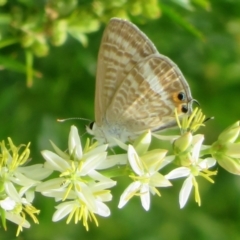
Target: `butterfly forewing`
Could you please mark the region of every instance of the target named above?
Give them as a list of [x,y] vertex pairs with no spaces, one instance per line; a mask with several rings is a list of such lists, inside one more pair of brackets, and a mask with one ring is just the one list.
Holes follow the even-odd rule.
[[95,104],[95,120],[97,124],[101,125],[103,117],[110,103],[119,86],[126,77],[130,70],[134,67],[136,63],[142,61],[148,56],[154,53],[158,53],[156,49],[149,39],[134,25],[126,21],[119,19],[113,18],[108,25],[104,32],[99,52],[98,60],[97,75],[96,85]]

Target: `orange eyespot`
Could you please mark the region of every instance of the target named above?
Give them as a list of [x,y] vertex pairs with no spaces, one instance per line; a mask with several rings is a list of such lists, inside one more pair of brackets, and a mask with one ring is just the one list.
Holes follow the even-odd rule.
[[184,102],[186,100],[186,96],[184,92],[177,92],[179,93],[174,93],[173,96],[173,101],[177,103]]
[[181,106],[181,112],[183,113],[187,113],[188,111],[188,106],[184,104],[184,105]]
[[184,114],[188,112],[188,110],[189,110],[187,105],[185,104],[180,104],[177,106],[177,110],[178,114],[180,114],[184,113]]

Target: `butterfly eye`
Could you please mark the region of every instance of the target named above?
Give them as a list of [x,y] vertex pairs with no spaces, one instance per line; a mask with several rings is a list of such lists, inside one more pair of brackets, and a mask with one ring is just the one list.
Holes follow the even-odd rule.
[[93,129],[93,127],[95,122],[91,122],[89,125],[89,127],[92,131]]
[[184,101],[186,98],[186,97],[185,93],[181,92],[177,95],[177,97],[180,101]]
[[188,112],[188,108],[187,105],[182,105],[181,110],[183,113],[187,113]]

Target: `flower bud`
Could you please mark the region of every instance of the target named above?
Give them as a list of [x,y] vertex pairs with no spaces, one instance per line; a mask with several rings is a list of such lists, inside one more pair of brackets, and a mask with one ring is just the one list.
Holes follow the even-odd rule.
[[148,149],[150,145],[151,141],[151,133],[149,129],[148,131],[147,131],[142,134],[134,141],[133,145],[135,149],[139,156],[140,156],[147,152]]
[[174,152],[176,154],[178,154],[185,151],[190,145],[192,141],[193,137],[191,133],[189,132],[187,132],[185,133],[177,139],[175,140],[173,144]]
[[37,57],[43,57],[47,55],[49,50],[49,47],[45,41],[35,41],[33,45],[33,49],[34,53]]
[[220,158],[218,155],[217,160],[219,165],[223,168],[229,172],[233,174],[240,175],[240,160],[236,158],[232,158],[228,156],[224,155],[223,154]]
[[34,36],[29,34],[25,34],[25,35],[21,37],[21,43],[22,47],[26,48],[31,46],[34,42],[35,41],[35,37]]
[[239,121],[229,127],[220,134],[218,140],[214,143],[212,144],[211,149],[212,155],[218,162],[220,166],[221,166],[229,172],[235,174],[240,175],[240,143],[235,143],[239,136],[240,130]]
[[235,139],[237,139],[239,135],[240,129],[239,121],[238,121],[226,129],[219,135],[218,140],[218,141],[225,142],[231,142],[231,143],[235,141],[237,140]]
[[51,41],[53,45],[58,46],[63,45],[67,38],[67,22],[64,20],[60,20],[55,22],[52,28],[52,34]]
[[240,143],[232,143],[228,144],[225,148],[225,154],[230,157],[235,158],[240,158]]

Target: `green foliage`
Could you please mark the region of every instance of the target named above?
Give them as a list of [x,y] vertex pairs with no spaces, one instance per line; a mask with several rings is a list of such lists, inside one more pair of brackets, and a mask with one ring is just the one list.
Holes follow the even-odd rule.
[[[45,3],[36,1],[26,0],[20,0],[16,1],[3,1],[0,3],[3,7],[0,13],[1,36],[0,49],[14,44],[18,44],[16,52],[27,51],[29,56],[30,53],[37,57],[46,57],[50,52],[50,45],[61,47],[66,41],[69,35],[74,38],[86,47],[88,44],[88,39],[87,34],[99,30],[101,23],[106,22],[112,17],[119,17],[128,19],[132,16],[136,17],[145,21],[148,19],[155,19],[159,17],[162,9],[175,21],[179,23],[193,33],[199,36],[202,35],[193,26],[182,19],[177,13],[172,11],[166,4],[161,4],[156,0],[144,1],[146,0],[120,0],[114,1],[110,0],[104,1],[97,0],[93,1],[61,0],[50,0]],[[31,73],[34,70],[28,70],[34,66],[26,59],[25,66],[26,64],[27,85],[32,86],[33,77]],[[0,62],[4,68],[9,68],[8,62],[12,62],[11,57],[7,56]],[[12,70],[16,70],[19,68],[10,68]]]
[[[85,133],[86,122],[77,121],[61,124],[56,122],[56,118],[80,117],[93,119],[95,70],[97,62],[97,54],[104,26],[112,16],[130,19],[151,39],[161,53],[170,57],[180,68],[191,86],[192,94],[200,103],[205,115],[216,118],[207,122],[204,131],[206,142],[212,142],[224,128],[239,120],[240,58],[240,30],[239,13],[240,5],[238,1],[210,1],[201,0],[185,1],[166,1],[122,0],[112,1],[96,0],[62,1],[0,0],[0,93],[1,97],[0,106],[1,140],[10,136],[17,144],[31,141],[31,156],[34,163],[44,162],[39,151],[49,148],[48,138],[65,150],[70,125],[77,124],[81,134]],[[150,210],[146,214],[137,198],[121,210],[117,209],[120,194],[129,183],[123,181],[114,192],[115,199],[110,205],[113,214],[108,218],[100,220],[98,228],[91,225],[88,233],[81,225],[67,224],[63,221],[58,223],[52,223],[51,218],[54,211],[52,202],[45,202],[39,195],[35,204],[41,211],[39,217],[40,224],[24,231],[20,236],[25,239],[146,239],[186,239],[193,238],[198,240],[209,239],[214,240],[239,239],[239,209],[239,177],[231,175],[220,169],[215,184],[201,185],[202,206],[198,208],[191,197],[185,209],[179,210],[177,198],[182,182],[177,183],[171,191],[161,191],[162,197],[153,200]],[[8,232],[1,230],[0,239],[14,239],[16,226],[8,225]],[[26,88],[26,82],[32,88]]]

